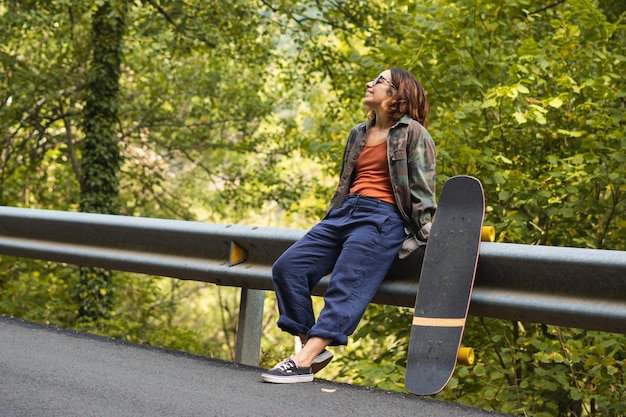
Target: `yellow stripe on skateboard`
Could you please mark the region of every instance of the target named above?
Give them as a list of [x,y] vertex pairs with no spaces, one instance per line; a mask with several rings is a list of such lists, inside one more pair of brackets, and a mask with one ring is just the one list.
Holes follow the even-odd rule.
[[466,320],[465,318],[440,318],[418,317],[413,317],[412,324],[416,326],[442,327],[464,327]]

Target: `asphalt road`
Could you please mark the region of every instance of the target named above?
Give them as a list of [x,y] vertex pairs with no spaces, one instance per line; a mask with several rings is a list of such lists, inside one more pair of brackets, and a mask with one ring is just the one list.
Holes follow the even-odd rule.
[[13,417],[166,416],[269,416],[273,417],[294,416],[302,417],[315,416],[421,416],[472,417],[502,415],[426,398],[317,380],[312,383],[280,385],[263,383],[260,378],[261,369],[197,356],[48,327],[16,319],[0,316],[0,417]]

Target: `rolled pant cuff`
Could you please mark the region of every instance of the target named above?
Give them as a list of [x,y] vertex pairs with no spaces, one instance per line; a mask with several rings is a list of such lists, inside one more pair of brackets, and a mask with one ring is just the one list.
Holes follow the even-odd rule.
[[342,333],[336,332],[327,331],[322,329],[312,328],[307,334],[307,339],[314,337],[325,339],[330,339],[333,341],[329,344],[332,346],[347,345],[348,343],[348,336]]
[[280,316],[277,324],[280,329],[292,335],[297,336],[301,334],[306,335],[307,339],[314,337],[317,337],[325,339],[332,339],[331,346],[348,345],[348,336],[342,333],[328,331],[314,327],[310,329],[284,316]]
[[297,336],[301,334],[305,335],[309,332],[310,328],[302,325],[287,317],[281,315],[278,320],[277,324],[280,329],[292,335]]

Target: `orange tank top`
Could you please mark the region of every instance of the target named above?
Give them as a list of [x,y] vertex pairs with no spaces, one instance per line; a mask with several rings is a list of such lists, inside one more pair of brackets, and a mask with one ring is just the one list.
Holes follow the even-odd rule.
[[392,204],[396,204],[392,189],[388,166],[386,141],[378,145],[372,146],[365,146],[356,164],[356,178],[350,190],[350,193],[379,199]]

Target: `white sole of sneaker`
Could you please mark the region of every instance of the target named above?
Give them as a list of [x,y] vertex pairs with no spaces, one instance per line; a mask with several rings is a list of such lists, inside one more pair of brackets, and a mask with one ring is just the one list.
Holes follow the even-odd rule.
[[280,376],[268,374],[262,374],[261,377],[264,382],[279,384],[298,383],[309,382],[313,382],[313,375],[311,374],[306,375],[284,376]]

